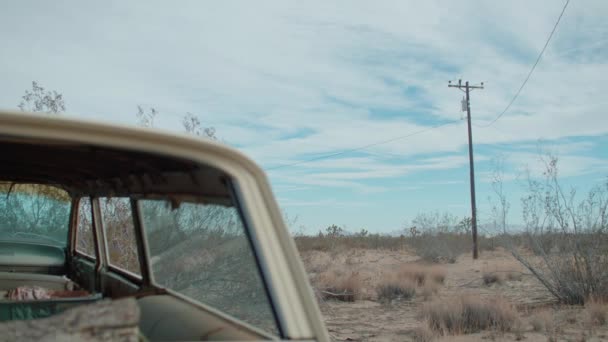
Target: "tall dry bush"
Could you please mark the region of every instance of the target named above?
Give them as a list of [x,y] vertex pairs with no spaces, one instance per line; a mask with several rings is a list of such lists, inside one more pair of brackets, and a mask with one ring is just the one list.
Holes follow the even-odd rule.
[[429,283],[443,284],[445,280],[446,276],[446,270],[444,267],[436,265],[431,265],[415,263],[408,263],[403,265],[397,270],[397,274],[399,278],[407,279],[411,280],[419,286]]
[[322,299],[333,299],[348,302],[353,302],[361,296],[362,288],[362,280],[357,272],[344,273],[340,272],[325,272],[319,276],[318,282],[320,285],[320,291]]
[[403,264],[402,266],[394,272],[383,275],[376,288],[377,295],[380,302],[389,303],[394,300],[403,299],[407,300],[412,298],[418,291],[426,299],[438,292],[439,286],[444,283],[446,276],[446,271],[443,267],[436,265],[428,265],[413,263]]
[[395,300],[403,299],[404,300],[410,300],[416,293],[417,283],[411,279],[398,276],[400,275],[390,274],[384,274],[376,288],[378,301],[385,303],[389,303]]
[[[454,216],[448,213],[436,212],[418,213],[411,223],[409,228],[403,230],[409,232],[409,237],[406,242],[412,250],[425,261],[441,263],[454,263],[459,256],[472,251],[472,243],[471,234],[472,220],[467,217],[460,220]],[[491,250],[495,248],[494,239],[479,234],[478,239],[480,250]]]
[[442,335],[453,335],[473,333],[488,329],[493,329],[502,332],[507,332],[512,330],[516,325],[519,319],[516,311],[510,303],[499,297],[483,300],[478,297],[466,296],[460,296],[455,298],[436,300],[426,304],[423,309],[423,317],[428,323],[430,328]]
[[436,336],[435,332],[432,330],[427,326],[423,326],[415,329],[414,330],[412,334],[412,340],[416,342],[430,342],[435,340]]
[[543,310],[533,315],[530,319],[530,324],[532,325],[533,331],[538,332],[545,332],[551,334],[554,330],[554,320],[553,316],[551,312],[547,310]]
[[570,304],[582,304],[590,297],[608,299],[608,226],[608,181],[591,189],[582,200],[577,200],[576,189],[566,191],[560,182],[558,170],[558,160],[554,156],[546,160],[542,180],[534,180],[529,176],[527,181],[528,193],[522,200],[523,216],[526,227],[525,236],[534,255],[525,254],[512,244],[510,249],[512,253],[547,289],[559,301]]
[[[417,234],[415,237],[411,237],[406,240],[407,245],[419,256],[425,261],[437,263],[455,263],[458,257],[463,254],[472,252],[472,241],[470,235],[458,231],[446,232],[438,232],[433,230],[429,230]],[[482,235],[478,236],[479,250],[493,250],[495,247],[494,239]]]
[[603,300],[599,300],[594,298],[590,298],[585,305],[585,311],[587,323],[591,326],[601,326],[605,325],[608,321],[608,304]]

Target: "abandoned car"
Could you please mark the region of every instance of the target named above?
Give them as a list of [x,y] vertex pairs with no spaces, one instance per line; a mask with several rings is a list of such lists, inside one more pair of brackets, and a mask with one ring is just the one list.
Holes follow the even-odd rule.
[[[118,336],[136,336],[136,340],[271,340],[330,341],[295,246],[287,230],[264,173],[257,165],[235,150],[212,141],[194,137],[161,133],[141,128],[129,128],[56,117],[45,117],[22,113],[0,112],[0,331],[12,331],[12,338],[77,335],[86,340],[98,332],[129,328]],[[86,315],[90,309],[89,319],[73,319],[70,328],[63,327],[67,315]],[[81,332],[73,326],[86,324]]]

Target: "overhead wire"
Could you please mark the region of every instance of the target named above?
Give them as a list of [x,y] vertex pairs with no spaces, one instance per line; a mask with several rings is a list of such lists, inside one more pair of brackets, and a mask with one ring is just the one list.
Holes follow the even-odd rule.
[[502,117],[510,108],[516,100],[529,80],[532,74],[539,63],[554,34],[565,12],[570,0],[566,0],[561,12],[555,23],[553,28],[546,41],[535,62],[524,80],[518,90],[503,111],[489,123],[484,125],[476,125],[479,127],[488,127],[492,125]]
[[[289,167],[311,162],[330,158],[366,149],[371,147],[389,143],[395,141],[408,138],[415,135],[437,128],[458,122],[460,120],[455,120],[421,130],[405,135],[366,145],[333,153],[291,163],[283,164],[268,168],[266,168],[267,171],[282,168]],[[547,39],[536,60],[519,88],[513,97],[503,111],[489,123],[484,125],[474,125],[478,127],[487,127],[491,126],[503,116],[508,111],[519,96],[535,70],[546,50],[569,4],[570,0],[566,0],[562,9]]]
[[360,151],[372,147],[385,144],[404,139],[429,131],[438,128],[460,122],[460,120],[453,120],[447,122],[429,127],[400,136],[377,142],[357,147],[328,154],[317,157],[312,158],[290,163],[278,165],[273,167],[266,168],[267,171],[288,167],[294,166],[315,161],[331,158],[349,153]]
[[[438,128],[459,122],[461,120],[455,120],[436,125],[400,136],[350,149],[340,151],[312,158],[266,168],[267,171],[279,169],[331,158],[342,155],[367,149],[376,146],[385,144],[404,139]],[[566,0],[561,12],[552,30],[545,43],[536,60],[523,82],[514,96],[502,112],[488,124],[484,125],[474,125],[478,127],[487,127],[491,126],[505,114],[510,108],[521,93],[541,59],[557,28],[561,20],[570,1],[571,0]]]

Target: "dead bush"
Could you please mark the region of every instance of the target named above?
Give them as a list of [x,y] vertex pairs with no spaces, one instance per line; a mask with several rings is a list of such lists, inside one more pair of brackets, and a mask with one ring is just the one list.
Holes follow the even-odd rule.
[[503,299],[499,297],[486,300],[482,300],[476,297],[463,296],[447,300],[436,300],[425,305],[423,309],[423,316],[427,321],[431,329],[442,335],[451,335],[472,333],[487,329],[494,329],[501,332],[510,332],[518,320],[518,316],[513,306]]
[[436,334],[427,326],[423,326],[415,329],[414,330],[412,336],[414,342],[430,342],[434,340],[435,340]]
[[437,283],[433,282],[428,282],[423,285],[423,286],[419,288],[420,295],[426,300],[433,297],[434,295],[438,293],[439,289],[439,285]]
[[[414,237],[409,238],[405,241],[413,251],[425,261],[436,263],[455,263],[458,257],[463,254],[472,252],[471,236],[467,234],[452,232],[440,232],[426,231]],[[478,237],[480,251],[495,249],[493,239],[480,235]]]
[[412,281],[417,285],[421,285],[424,284],[426,278],[427,272],[424,267],[418,264],[403,264],[399,269],[397,273],[398,277],[404,279],[408,279]]
[[433,266],[428,270],[428,274],[427,279],[431,279],[434,283],[438,284],[442,284],[445,282],[446,276],[446,272],[445,268],[437,266]]
[[585,304],[585,310],[586,316],[588,323],[592,326],[601,326],[605,325],[608,320],[608,306],[603,300],[589,299]]
[[535,332],[546,332],[551,333],[554,329],[553,316],[549,310],[545,310],[537,313],[533,315],[530,319],[530,323],[532,327]]
[[515,336],[515,340],[518,341],[524,340],[526,338],[525,335],[526,327],[524,323],[521,319],[518,318],[514,324],[511,330],[514,334]]
[[499,284],[503,284],[504,280],[502,275],[500,273],[496,272],[485,272],[482,276],[482,277],[484,284],[488,286],[495,283],[501,285]]
[[361,280],[357,272],[352,272],[349,274],[345,274],[341,272],[326,272],[321,274],[317,280],[320,286],[320,292],[323,299],[333,299],[348,302],[353,302],[360,298],[361,290]]
[[521,281],[523,277],[523,274],[520,272],[512,271],[508,271],[510,272],[506,272],[506,279],[509,281]]
[[570,324],[575,324],[578,320],[577,315],[573,313],[571,313],[566,316],[566,322],[568,322]]
[[434,234],[432,233],[424,233],[408,240],[410,246],[424,261],[439,263],[455,263],[458,256],[471,250],[470,239],[461,234],[441,233]]
[[397,273],[399,278],[408,279],[413,280],[419,287],[429,282],[433,282],[439,284],[443,284],[445,280],[446,276],[446,270],[442,267],[435,265],[428,265],[413,263],[408,263],[410,264],[405,264],[400,267]]
[[557,158],[550,156],[544,160],[545,166],[542,179],[528,178],[528,193],[522,198],[523,216],[526,227],[525,235],[527,244],[537,256],[530,256],[511,245],[510,249],[512,253],[547,289],[556,299],[567,304],[584,304],[586,299],[592,296],[608,300],[608,259],[605,252],[608,244],[608,180],[592,188],[583,198],[579,198],[575,189],[564,189],[558,177]]
[[377,295],[379,301],[385,303],[389,303],[395,300],[401,300],[399,299],[408,300],[413,298],[416,292],[416,284],[409,279],[405,278],[400,278],[393,275],[385,275],[376,288]]

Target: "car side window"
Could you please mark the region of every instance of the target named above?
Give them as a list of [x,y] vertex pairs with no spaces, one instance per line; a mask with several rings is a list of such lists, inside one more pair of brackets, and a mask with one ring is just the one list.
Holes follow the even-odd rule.
[[109,197],[105,198],[99,198],[103,227],[105,232],[109,261],[110,265],[129,272],[136,275],[141,275],[141,269],[139,261],[136,237],[130,199],[122,197]]
[[89,197],[83,197],[79,199],[78,207],[76,241],[76,251],[82,254],[95,258],[96,254],[92,221],[92,215],[91,202]]
[[273,314],[271,302],[265,290],[265,285],[244,225],[236,207],[210,203],[178,203],[162,200],[139,200],[138,204],[148,243],[152,275],[156,284],[175,291],[246,322],[272,334],[278,335],[278,326]]

